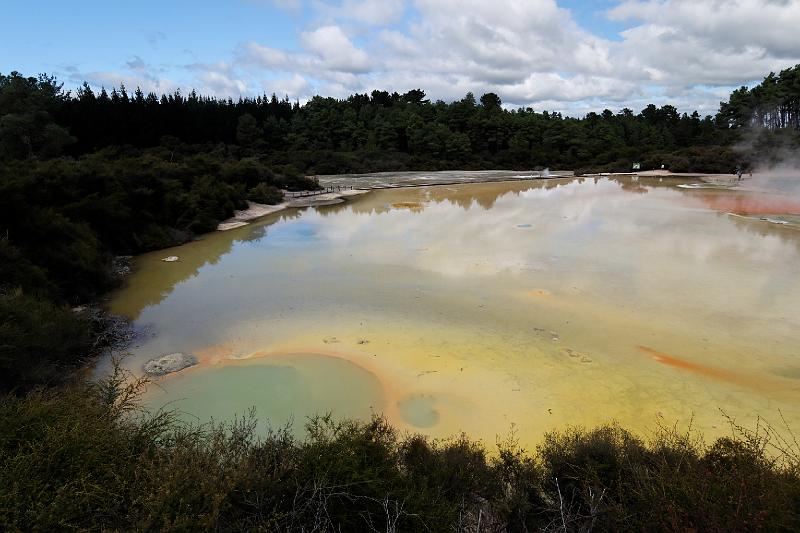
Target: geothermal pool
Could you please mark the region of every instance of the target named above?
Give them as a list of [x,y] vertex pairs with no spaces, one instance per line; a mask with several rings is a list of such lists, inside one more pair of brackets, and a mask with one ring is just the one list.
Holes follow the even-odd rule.
[[[760,416],[780,425],[780,414],[797,430],[800,426],[800,228],[796,225],[800,202],[790,195],[746,186],[716,189],[677,187],[694,183],[675,179],[559,179],[431,186],[378,190],[339,205],[280,212],[238,229],[210,234],[190,244],[137,257],[135,273],[109,304],[112,311],[128,316],[144,332],[123,364],[139,375],[146,360],[175,351],[193,354],[200,364],[157,380],[144,397],[148,406],[176,409],[189,421],[226,420],[255,406],[261,432],[290,423],[300,436],[307,416],[317,413],[363,418],[382,412],[399,428],[439,437],[463,431],[490,444],[513,428],[523,443],[535,444],[545,431],[570,425],[593,425],[613,420],[644,433],[660,424],[695,427],[708,438],[730,433],[723,412],[748,427]],[[160,260],[171,254],[181,259],[171,264]]]

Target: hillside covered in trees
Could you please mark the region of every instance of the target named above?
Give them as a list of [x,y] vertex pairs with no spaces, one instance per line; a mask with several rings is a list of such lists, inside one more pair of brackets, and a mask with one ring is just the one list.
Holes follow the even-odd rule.
[[374,90],[371,94],[355,94],[344,100],[316,96],[302,106],[276,96],[222,100],[194,94],[146,95],[138,89],[130,95],[124,87],[96,93],[86,84],[74,93],[65,92],[53,78],[26,79],[14,74],[3,79],[4,93],[29,110],[8,120],[4,129],[10,137],[2,143],[5,156],[19,158],[65,154],[77,157],[109,147],[149,148],[181,144],[216,148],[237,146],[237,155],[256,154],[269,165],[291,165],[308,175],[387,170],[465,169],[555,167],[568,169],[610,166],[628,170],[631,162],[677,155],[667,162],[678,170],[710,171],[730,169],[730,154],[721,149],[732,139],[713,117],[679,113],[675,107],[650,105],[638,113],[628,109],[591,113],[581,119],[528,109],[504,110],[497,94],[487,93],[477,99],[470,93],[457,102],[429,101],[421,89],[400,94]]

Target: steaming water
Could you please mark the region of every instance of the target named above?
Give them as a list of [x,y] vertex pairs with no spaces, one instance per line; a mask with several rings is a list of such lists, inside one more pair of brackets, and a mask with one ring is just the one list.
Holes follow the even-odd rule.
[[[151,357],[178,351],[196,354],[201,364],[161,380],[147,392],[147,405],[177,407],[191,420],[226,419],[255,405],[262,429],[292,421],[299,435],[306,417],[318,411],[363,418],[381,412],[401,428],[443,437],[463,430],[490,443],[513,427],[524,443],[535,443],[544,431],[569,424],[592,425],[614,419],[640,432],[659,424],[690,423],[710,437],[729,432],[719,409],[748,426],[759,415],[776,422],[780,411],[796,429],[800,421],[800,229],[727,214],[731,205],[768,205],[772,196],[729,190],[695,190],[676,187],[689,181],[557,179],[378,190],[339,206],[278,213],[244,228],[207,235],[200,241],[138,257],[136,272],[111,303],[112,311],[128,315],[147,332],[125,363],[136,372]],[[173,264],[159,261],[170,254],[181,258]]]

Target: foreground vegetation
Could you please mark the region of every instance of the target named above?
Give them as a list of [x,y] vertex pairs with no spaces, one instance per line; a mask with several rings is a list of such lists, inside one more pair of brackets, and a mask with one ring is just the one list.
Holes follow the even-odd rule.
[[707,446],[691,435],[664,428],[645,442],[615,425],[548,434],[533,454],[521,449],[511,436],[491,450],[465,436],[435,442],[418,435],[400,435],[381,418],[360,422],[316,418],[308,422],[308,440],[298,442],[280,430],[260,440],[253,436],[254,417],[246,417],[226,426],[198,428],[179,425],[169,412],[149,416],[135,410],[135,385],[123,386],[113,378],[104,383],[36,391],[25,396],[0,399],[0,528],[7,531],[100,530],[428,531],[797,531],[800,526],[800,449],[767,428],[752,432],[738,431]]

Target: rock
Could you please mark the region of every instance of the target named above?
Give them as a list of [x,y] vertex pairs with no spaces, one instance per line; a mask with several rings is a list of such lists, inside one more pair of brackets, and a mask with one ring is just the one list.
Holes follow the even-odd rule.
[[179,260],[179,257],[177,256],[169,256],[167,257],[162,259],[162,261],[167,262],[175,262]]
[[133,256],[127,255],[123,256],[117,256],[112,260],[111,271],[115,277],[122,278],[131,274],[133,269],[132,268]]
[[223,221],[218,225],[217,230],[221,231],[225,231],[248,225],[249,222],[284,209],[289,205],[287,201],[276,205],[261,204],[248,201],[248,209],[235,211],[233,217]]
[[197,364],[197,360],[194,356],[180,352],[176,352],[153,359],[144,364],[143,368],[146,374],[153,376],[160,376],[179,371]]
[[769,222],[775,224],[784,225],[788,225],[789,223],[788,221],[780,219],[767,217],[761,217],[761,220]]
[[234,229],[248,225],[250,223],[243,221],[235,221],[229,222],[220,223],[217,228],[218,231],[226,231]]
[[326,194],[320,194],[304,197],[299,197],[293,198],[288,202],[288,206],[297,208],[304,207],[314,207],[332,205],[343,203],[346,201],[335,193],[328,193]]

